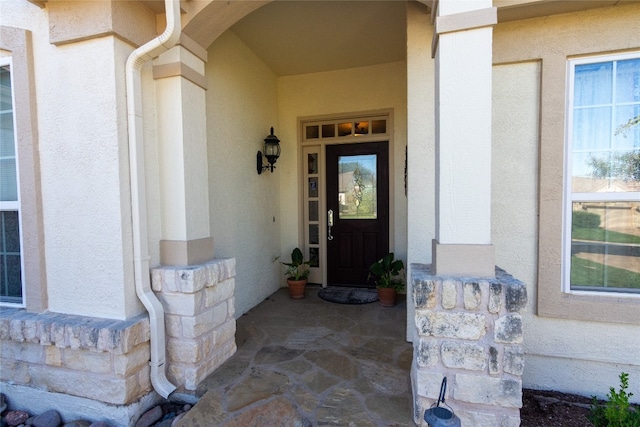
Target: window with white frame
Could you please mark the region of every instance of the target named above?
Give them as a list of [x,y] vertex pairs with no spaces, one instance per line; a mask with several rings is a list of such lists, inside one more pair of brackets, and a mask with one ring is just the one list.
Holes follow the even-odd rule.
[[14,128],[14,104],[11,74],[11,58],[0,58],[0,302],[4,304],[15,304],[22,305],[24,291],[23,286],[20,222],[20,208],[16,140]]
[[640,295],[640,56],[640,52],[569,60],[568,121],[567,127],[563,277],[565,292],[619,292]]

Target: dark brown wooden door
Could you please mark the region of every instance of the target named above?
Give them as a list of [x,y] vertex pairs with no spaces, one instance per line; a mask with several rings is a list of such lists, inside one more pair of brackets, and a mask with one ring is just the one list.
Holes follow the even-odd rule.
[[388,142],[340,144],[326,146],[327,210],[333,212],[333,224],[327,231],[327,277],[329,285],[346,286],[373,286],[367,279],[369,266],[389,252],[389,187]]

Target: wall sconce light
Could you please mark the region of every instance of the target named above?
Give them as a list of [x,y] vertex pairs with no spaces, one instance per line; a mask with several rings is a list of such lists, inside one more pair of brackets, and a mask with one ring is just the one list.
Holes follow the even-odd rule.
[[279,144],[280,140],[274,135],[274,130],[271,126],[271,134],[264,139],[264,149],[263,147],[264,154],[269,164],[267,165],[263,165],[263,153],[260,151],[257,152],[257,173],[260,174],[264,171],[267,170],[273,171],[275,167],[274,165],[279,157],[281,152],[281,149]]

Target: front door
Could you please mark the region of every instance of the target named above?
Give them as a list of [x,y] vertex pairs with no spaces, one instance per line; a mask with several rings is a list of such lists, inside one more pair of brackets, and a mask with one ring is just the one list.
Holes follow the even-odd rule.
[[347,286],[374,286],[368,278],[368,267],[389,252],[389,187],[388,142],[374,142],[333,145],[326,145],[327,255],[327,277],[328,285]]

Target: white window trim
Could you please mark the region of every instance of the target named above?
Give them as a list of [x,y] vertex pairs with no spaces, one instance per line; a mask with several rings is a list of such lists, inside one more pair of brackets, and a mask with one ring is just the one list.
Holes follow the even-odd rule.
[[610,193],[572,193],[572,142],[574,91],[574,78],[576,65],[588,64],[602,62],[608,62],[640,58],[640,51],[626,53],[592,56],[567,60],[567,70],[566,117],[564,159],[563,223],[562,256],[562,278],[561,289],[563,293],[578,295],[612,297],[618,298],[622,297],[636,298],[640,299],[640,293],[635,293],[619,291],[605,291],[600,289],[591,291],[579,290],[572,290],[570,281],[571,265],[571,235],[572,203],[583,201],[589,202],[626,201],[633,201],[640,200],[640,192]]
[[16,307],[21,308],[26,307],[26,294],[25,277],[24,273],[25,269],[24,249],[23,238],[23,229],[20,197],[20,179],[18,143],[15,109],[16,101],[15,96],[16,96],[14,83],[12,58],[10,56],[0,57],[0,66],[9,66],[11,79],[10,78],[12,99],[12,112],[14,128],[14,145],[17,191],[17,201],[0,201],[0,211],[17,211],[18,216],[20,255],[21,279],[21,303],[15,303],[4,301],[0,301],[0,306],[7,307]]

